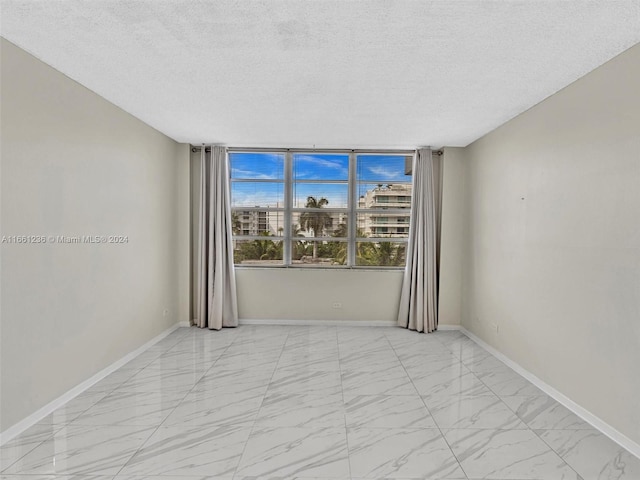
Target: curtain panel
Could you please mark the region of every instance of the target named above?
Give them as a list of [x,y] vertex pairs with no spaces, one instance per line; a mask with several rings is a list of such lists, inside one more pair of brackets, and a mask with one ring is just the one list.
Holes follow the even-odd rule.
[[193,323],[199,327],[218,330],[224,327],[234,327],[238,325],[236,285],[233,254],[229,174],[227,151],[225,147],[213,146],[208,153],[203,145],[200,158],[199,195],[197,203],[197,235],[194,256],[194,316]]
[[419,332],[433,332],[438,327],[438,301],[441,213],[442,181],[442,161],[440,156],[434,156],[430,148],[422,148],[417,151],[414,157],[412,175],[413,182],[412,201],[412,208],[409,237],[407,249],[407,261],[404,274],[398,318],[398,325]]

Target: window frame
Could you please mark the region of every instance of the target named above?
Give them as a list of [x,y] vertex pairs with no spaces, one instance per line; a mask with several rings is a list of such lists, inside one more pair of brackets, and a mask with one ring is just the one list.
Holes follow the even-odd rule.
[[[406,257],[404,264],[397,266],[369,265],[357,265],[357,244],[366,242],[375,243],[403,243],[407,245],[413,205],[413,195],[410,196],[408,208],[384,208],[385,213],[392,215],[409,214],[408,221],[397,224],[407,228],[407,236],[357,237],[358,215],[365,213],[379,213],[383,211],[381,208],[359,208],[358,183],[373,183],[374,181],[361,182],[357,177],[357,156],[368,155],[415,157],[416,150],[377,150],[338,149],[238,148],[228,148],[227,153],[230,165],[229,172],[230,190],[233,182],[247,182],[283,184],[283,207],[263,207],[231,206],[231,212],[240,214],[244,211],[272,212],[283,215],[283,234],[273,236],[232,234],[233,241],[245,241],[269,239],[274,242],[283,242],[282,264],[233,264],[237,268],[284,268],[307,269],[329,269],[333,270],[358,269],[404,270],[406,264]],[[294,154],[337,154],[348,155],[348,172],[347,183],[348,191],[347,208],[324,207],[320,210],[329,213],[344,213],[347,218],[347,237],[324,236],[320,237],[304,237],[307,242],[341,242],[347,244],[347,259],[345,265],[315,266],[304,264],[293,264],[292,259],[292,247],[296,237],[292,236],[293,214],[310,210],[294,206],[293,185],[296,181],[293,175],[293,158]],[[284,155],[284,172],[282,179],[234,179],[231,175],[231,155],[239,153],[267,153]],[[344,184],[345,180],[319,180],[306,180],[299,183],[329,183]],[[409,182],[392,182],[396,184],[410,185],[413,192],[413,176]]]

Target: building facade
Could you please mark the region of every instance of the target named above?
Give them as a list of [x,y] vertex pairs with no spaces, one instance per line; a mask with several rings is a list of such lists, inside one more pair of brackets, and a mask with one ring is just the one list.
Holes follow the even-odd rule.
[[385,210],[389,209],[396,210],[406,210],[406,213],[397,211],[385,212],[378,211],[370,213],[359,213],[357,223],[358,228],[366,237],[403,237],[408,235],[409,229],[412,188],[411,184],[390,184],[384,185],[380,184],[374,188],[368,191],[358,199],[358,209]]

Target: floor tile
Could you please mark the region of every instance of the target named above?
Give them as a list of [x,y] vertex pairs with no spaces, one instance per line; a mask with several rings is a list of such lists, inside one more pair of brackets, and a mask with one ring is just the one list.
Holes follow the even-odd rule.
[[578,474],[530,430],[477,430],[459,429],[445,431],[444,435],[465,472],[469,478],[477,478],[497,480],[516,478],[516,479],[579,480]]
[[512,370],[507,367],[499,368],[486,372],[477,372],[476,374],[479,379],[497,395],[501,396],[524,395],[544,395],[544,393],[527,380]]
[[344,394],[349,396],[362,395],[414,395],[417,393],[415,388],[409,377],[401,366],[391,369],[387,369],[382,372],[354,370],[342,370],[342,384]]
[[104,476],[82,475],[0,475],[0,480],[113,480],[113,475]]
[[576,430],[591,429],[592,427],[587,423],[553,399],[545,395],[539,396],[505,396],[502,399],[512,411],[532,429],[557,429]]
[[409,375],[419,394],[427,397],[434,396],[445,396],[464,395],[468,396],[483,395],[493,395],[493,392],[477,378],[474,374],[462,367],[463,368],[446,369],[436,372],[416,372],[409,369]]
[[130,369],[120,369],[110,374],[90,387],[87,392],[90,393],[107,393],[118,387],[138,373],[143,369],[132,368]]
[[239,350],[234,352],[226,352],[218,358],[214,364],[215,370],[220,370],[224,371],[229,370],[245,370],[257,369],[262,370],[269,369],[274,370],[280,357],[280,352],[265,354],[253,351],[245,352]]
[[171,353],[169,352],[162,355],[157,359],[148,364],[144,369],[154,369],[171,371],[172,370],[178,370],[189,371],[202,374],[206,373],[213,365],[220,355],[197,355],[191,352],[185,353],[179,352]]
[[292,337],[290,336],[284,346],[283,352],[304,354],[311,353],[321,353],[334,355],[338,353],[338,343],[336,337],[322,338],[308,338]]
[[159,392],[164,391],[185,392],[189,390],[199,381],[203,374],[199,372],[194,372],[187,370],[173,370],[143,369],[117,388],[124,391],[151,392]]
[[387,369],[393,369],[402,368],[400,361],[394,352],[390,349],[380,351],[374,350],[362,352],[353,351],[346,355],[340,357],[340,365],[342,369],[375,372]]
[[347,479],[350,477],[345,429],[330,428],[326,429],[310,428],[264,428],[253,431],[248,442],[235,476],[248,476],[267,475],[274,477],[294,478],[299,477],[334,477]]
[[264,399],[255,423],[256,427],[344,427],[345,423],[343,398],[341,394],[321,395],[282,393],[270,393]]
[[349,454],[352,476],[368,478],[439,478],[466,479],[465,475],[438,429],[391,429],[349,428],[348,433]]
[[234,480],[232,476],[212,476],[174,475],[152,475],[136,476],[118,475],[112,480]]
[[394,349],[383,336],[380,340],[370,340],[366,338],[360,338],[344,342],[338,342],[339,357],[341,361],[355,361],[361,357],[389,356],[396,357]]
[[44,441],[50,438],[58,431],[63,427],[63,426],[43,423],[40,423],[33,426],[0,447],[0,472],[5,470],[33,450]]
[[503,369],[508,368],[505,364],[496,358],[492,356],[483,356],[479,358],[475,358],[471,360],[466,360],[464,363],[469,370],[473,372],[489,372],[493,371],[497,369]]
[[313,353],[303,354],[298,352],[293,354],[285,351],[280,357],[277,366],[278,370],[294,370],[296,369],[314,371],[340,371],[340,364],[336,354],[328,354],[324,352],[320,353]]
[[324,394],[329,395],[342,393],[342,387],[341,383],[340,372],[332,371],[319,371],[301,370],[277,369],[272,377],[268,390],[269,394],[280,393],[280,394],[291,393],[318,394]]
[[345,395],[345,411],[347,427],[388,428],[437,428],[422,400],[418,395],[399,396],[381,395],[369,395],[349,396]]
[[416,372],[436,372],[445,369],[453,370],[454,369],[462,370],[464,365],[462,363],[458,358],[448,353],[441,354],[427,354],[420,352],[407,352],[398,355],[400,361],[405,368]]
[[490,395],[482,395],[478,396],[459,396],[443,397],[437,396],[425,398],[425,402],[438,427],[442,429],[460,428],[465,429],[527,429],[526,425],[496,396]]
[[273,367],[261,368],[235,369],[219,369],[215,367],[197,382],[192,391],[205,391],[217,394],[225,394],[240,393],[244,394],[248,397],[253,397],[257,395],[264,395],[273,374]]
[[260,408],[263,398],[263,393],[259,393],[249,396],[245,392],[239,393],[213,393],[207,389],[203,391],[193,391],[188,394],[163,422],[162,426],[189,426],[238,425],[252,426]]
[[69,423],[94,405],[108,394],[107,392],[87,392],[85,391],[72,399],[38,422],[40,424],[55,424],[64,425]]
[[30,452],[7,469],[4,473],[25,474],[78,474],[115,475],[150,435],[154,431],[155,427],[103,426],[98,427],[76,426],[67,426],[58,431],[54,436],[43,442]]
[[184,339],[173,345],[167,352],[168,354],[179,353],[195,353],[200,355],[205,354],[216,356],[222,355],[233,342],[235,338],[229,337],[222,337],[216,334],[212,337],[202,337],[198,335],[190,338]]
[[640,479],[640,460],[601,433],[594,429],[587,430],[553,430],[537,431],[541,438],[586,480],[635,480]]
[[[287,475],[283,476],[279,475],[262,475],[252,476],[236,475],[233,480],[338,480],[344,478],[342,477],[319,477],[315,476],[311,477],[309,476]],[[350,480],[350,477],[344,477],[345,480]]]
[[179,391],[159,392],[143,392],[115,390],[100,400],[79,416],[73,420],[72,425],[130,425],[134,426],[139,425],[159,426],[162,422],[180,402],[185,394]]
[[139,370],[143,368],[164,353],[165,349],[154,349],[152,348],[138,355],[123,366],[120,370]]
[[223,476],[230,476],[234,474],[250,431],[250,427],[220,426],[194,427],[161,427],[148,439],[140,450],[131,458],[120,472],[120,475],[142,475],[146,477],[150,475]]

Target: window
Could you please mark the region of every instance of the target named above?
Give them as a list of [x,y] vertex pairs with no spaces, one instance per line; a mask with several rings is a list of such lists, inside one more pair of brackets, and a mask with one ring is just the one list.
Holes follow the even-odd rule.
[[283,265],[317,267],[404,267],[411,202],[411,175],[404,172],[408,155],[394,153],[322,152],[284,151],[252,152],[233,151],[229,153],[230,169],[234,257],[236,265]]

